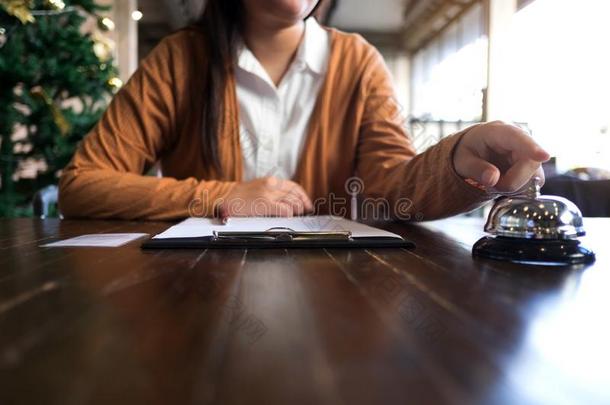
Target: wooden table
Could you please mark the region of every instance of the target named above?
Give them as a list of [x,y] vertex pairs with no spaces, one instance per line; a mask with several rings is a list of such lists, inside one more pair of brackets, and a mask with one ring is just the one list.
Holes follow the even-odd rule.
[[472,259],[469,248],[482,234],[481,220],[455,219],[420,225],[385,224],[389,228],[416,241],[417,250],[209,250],[141,251],[137,241],[121,248],[38,248],[44,242],[90,233],[111,232],[159,232],[170,226],[166,223],[35,220],[0,220],[0,404],[26,403],[31,404],[191,404],[420,404],[424,403],[487,404],[581,404],[610,403],[610,261],[607,232],[610,220],[592,219],[585,221],[590,234],[584,242],[598,253],[598,262],[591,267],[543,268]]

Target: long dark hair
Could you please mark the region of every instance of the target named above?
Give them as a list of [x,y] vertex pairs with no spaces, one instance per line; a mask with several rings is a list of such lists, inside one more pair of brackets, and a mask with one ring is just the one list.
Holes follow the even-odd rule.
[[[224,99],[227,82],[233,68],[245,15],[242,0],[208,0],[202,15],[196,25],[203,31],[205,38],[206,63],[203,69],[204,86],[203,91],[202,125],[203,129],[203,158],[215,168],[222,177],[222,169],[218,149],[219,140],[223,117]],[[310,16],[317,10],[323,0],[318,1]]]
[[208,0],[202,15],[197,24],[204,33],[205,41],[206,62],[203,71],[204,78],[202,119],[203,135],[203,157],[206,163],[211,164],[221,176],[222,170],[218,149],[219,139],[223,116],[224,100],[226,84],[233,65],[238,44],[241,27],[243,26],[244,12],[241,0]]

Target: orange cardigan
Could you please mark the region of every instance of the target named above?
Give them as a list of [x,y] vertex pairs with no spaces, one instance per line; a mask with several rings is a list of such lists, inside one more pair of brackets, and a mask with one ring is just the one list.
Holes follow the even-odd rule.
[[[242,177],[242,159],[239,141],[239,122],[234,77],[229,78],[226,88],[219,152],[224,174],[220,175],[202,158],[201,126],[202,80],[198,67],[206,63],[201,49],[205,44],[202,34],[194,29],[186,29],[165,38],[142,63],[139,69],[115,97],[102,119],[81,144],[72,161],[63,171],[60,181],[60,211],[67,217],[173,220],[192,215],[212,215],[215,202],[227,195]],[[350,197],[345,183],[355,175],[363,188],[361,198],[384,198],[393,213],[400,212],[400,219],[433,219],[471,210],[492,196],[467,184],[455,172],[452,163],[452,152],[465,131],[447,138],[418,156],[404,128],[388,71],[379,53],[359,36],[330,29],[332,49],[327,73],[310,124],[305,145],[293,180],[304,188],[316,205],[318,213],[349,214]],[[157,161],[161,166],[163,177],[144,176]]]

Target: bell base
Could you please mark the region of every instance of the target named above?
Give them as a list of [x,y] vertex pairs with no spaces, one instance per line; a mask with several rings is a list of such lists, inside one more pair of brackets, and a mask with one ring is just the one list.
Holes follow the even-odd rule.
[[588,264],[595,262],[595,254],[590,250],[580,245],[580,242],[576,240],[543,240],[501,237],[494,237],[486,236],[477,241],[473,247],[472,254],[477,257],[521,263],[541,265],[565,265]]

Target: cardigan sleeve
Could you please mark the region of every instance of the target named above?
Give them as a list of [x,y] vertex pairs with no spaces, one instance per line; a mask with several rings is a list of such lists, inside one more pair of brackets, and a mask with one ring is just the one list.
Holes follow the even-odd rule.
[[59,186],[59,208],[64,217],[169,220],[187,217],[194,209],[198,215],[213,215],[212,202],[226,195],[235,183],[218,181],[200,181],[193,177],[181,180],[148,176],[144,175],[159,159],[164,150],[172,147],[172,141],[176,136],[176,125],[183,97],[177,97],[186,85],[179,67],[185,65],[184,61],[180,62],[176,58],[188,58],[177,44],[180,40],[170,37],[161,42],[141,64],[139,68],[115,97],[100,121],[82,142],[72,160],[62,173]]
[[[400,219],[433,220],[469,211],[479,206],[494,196],[468,184],[456,173],[453,164],[453,153],[461,138],[470,128],[446,138],[420,154],[416,153],[412,138],[405,129],[405,120],[394,92],[390,74],[380,54],[373,49],[368,58],[361,82],[361,96],[366,100],[360,129],[357,160],[357,173],[364,183],[365,197],[388,199],[394,215]],[[426,139],[416,140],[425,143]]]

